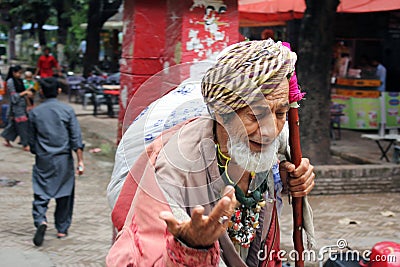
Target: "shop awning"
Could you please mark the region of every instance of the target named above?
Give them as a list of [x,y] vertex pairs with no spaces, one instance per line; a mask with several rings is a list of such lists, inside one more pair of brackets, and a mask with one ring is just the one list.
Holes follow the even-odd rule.
[[[106,21],[103,25],[102,29],[105,30],[118,30],[122,31],[123,26],[123,22],[121,21]],[[81,23],[80,26],[81,28],[86,29],[88,24],[86,23]]]
[[[42,29],[45,30],[50,31],[59,29],[58,28],[58,26],[54,25],[48,25],[46,24],[42,26]],[[22,25],[21,30],[30,30],[32,28],[32,24],[31,23],[27,23]],[[38,28],[38,24],[36,23],[33,25],[36,30]]]
[[[306,8],[305,0],[239,0],[240,26],[266,26],[274,24],[278,25],[287,20],[302,18],[304,12]],[[394,0],[341,0],[337,10],[337,12],[346,13],[353,13],[374,12],[396,10],[400,9],[400,1]]]

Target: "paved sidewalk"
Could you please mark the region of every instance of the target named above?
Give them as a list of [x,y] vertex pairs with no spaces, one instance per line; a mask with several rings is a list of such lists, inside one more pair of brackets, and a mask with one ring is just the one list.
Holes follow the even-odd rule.
[[[18,145],[13,148],[0,147],[0,178],[4,177],[21,181],[18,185],[11,187],[0,187],[0,212],[2,216],[2,223],[0,227],[0,266],[104,266],[104,260],[111,243],[111,229],[110,212],[106,199],[106,188],[112,171],[114,147],[117,133],[117,119],[101,115],[95,118],[91,114],[91,107],[84,111],[80,105],[73,104],[84,133],[84,140],[87,146],[84,154],[86,169],[86,173],[81,177],[77,177],[74,215],[69,237],[65,240],[58,240],[53,225],[54,202],[52,200],[48,213],[49,225],[43,246],[38,248],[31,243],[35,229],[32,222],[31,211],[32,192],[31,185],[31,167],[34,159],[32,155],[22,151]],[[314,218],[318,248],[327,245],[334,245],[339,238],[346,239],[350,247],[362,250],[371,248],[377,241],[390,240],[400,242],[400,227],[399,223],[400,209],[400,194],[383,193],[377,194],[322,196],[310,196],[310,201],[314,211]],[[342,151],[346,150],[371,160],[379,159],[379,152],[374,142],[360,139],[361,133],[350,131],[342,131],[342,140],[334,141],[332,146]],[[282,217],[282,248],[290,250],[292,246],[291,241],[292,223],[290,207],[284,199],[285,205]],[[99,147],[103,150],[99,153],[89,153],[90,149]],[[378,164],[387,164],[386,162],[377,160]],[[40,259],[40,263],[32,264],[36,259]],[[315,263],[308,263],[305,265],[315,265]]]
[[[400,243],[400,226],[399,222],[400,210],[400,194],[396,193],[388,193],[384,194],[365,194],[343,195],[321,196],[309,196],[310,204],[313,209],[314,215],[315,233],[317,241],[317,250],[324,246],[332,245],[336,245],[339,239],[345,240],[351,249],[361,251],[371,249],[375,243],[383,241],[392,241]],[[282,248],[288,251],[293,250],[292,235],[292,215],[291,206],[287,205],[287,200],[281,217],[282,221],[281,229],[282,237]]]
[[[12,187],[6,187],[0,186],[0,213],[2,217],[0,228],[0,266],[10,267],[17,266],[36,266],[40,267],[55,266],[105,266],[105,257],[110,247],[112,238],[112,227],[110,217],[110,211],[106,198],[106,189],[112,172],[114,149],[112,144],[116,139],[117,119],[95,118],[90,115],[77,116],[83,130],[83,136],[86,147],[84,154],[85,168],[85,174],[76,178],[75,201],[72,225],[69,231],[69,236],[64,240],[57,239],[53,216],[55,202],[51,200],[47,214],[49,226],[47,230],[43,246],[38,248],[33,245],[32,240],[35,230],[31,213],[31,208],[33,197],[31,181],[31,171],[34,158],[32,154],[23,151],[16,143],[12,149],[0,145],[0,179],[11,179],[20,181],[20,183]],[[103,151],[99,153],[89,153],[90,149],[100,147]]]

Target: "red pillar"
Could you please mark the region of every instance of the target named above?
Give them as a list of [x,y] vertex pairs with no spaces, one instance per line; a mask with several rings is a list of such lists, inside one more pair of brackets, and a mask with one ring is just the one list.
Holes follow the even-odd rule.
[[133,1],[124,1],[124,7],[123,22],[124,20],[123,34],[122,53],[120,63],[120,69],[121,75],[120,82],[121,86],[120,107],[117,139],[118,143],[122,136],[122,128],[126,109],[130,100],[140,85],[155,73],[162,70],[162,60],[163,50],[165,46],[166,12],[166,8],[165,1],[161,0],[157,1],[137,0]]
[[[182,63],[214,58],[223,48],[239,40],[239,28],[237,0],[155,0],[151,1],[143,0],[124,1],[124,31],[120,69],[121,73],[121,86],[120,109],[118,131],[118,142],[121,137],[126,108],[138,88],[149,78],[166,67]],[[132,112],[129,109],[129,122],[141,111],[141,109],[154,100],[150,92],[148,97],[143,97],[142,105]],[[156,86],[150,90],[158,90]]]

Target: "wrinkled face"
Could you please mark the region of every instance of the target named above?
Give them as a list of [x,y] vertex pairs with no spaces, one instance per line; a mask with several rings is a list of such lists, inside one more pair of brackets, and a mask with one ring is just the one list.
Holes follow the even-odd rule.
[[271,93],[265,97],[265,100],[261,100],[237,111],[237,116],[234,116],[225,126],[228,132],[229,136],[234,136],[235,139],[247,144],[251,152],[259,153],[268,148],[283,129],[286,119],[286,115],[289,109],[288,93],[289,91],[289,83],[287,79],[284,79],[280,85]]

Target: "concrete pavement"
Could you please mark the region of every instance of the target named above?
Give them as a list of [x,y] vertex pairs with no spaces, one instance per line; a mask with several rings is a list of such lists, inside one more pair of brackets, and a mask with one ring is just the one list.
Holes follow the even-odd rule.
[[[32,239],[35,232],[31,212],[31,205],[33,198],[31,179],[31,171],[34,158],[30,153],[22,151],[21,147],[15,144],[12,149],[0,145],[0,176],[1,180],[11,179],[20,181],[15,187],[0,187],[0,213],[2,217],[0,228],[0,266],[20,266],[104,266],[104,260],[112,239],[112,229],[110,217],[110,212],[106,198],[106,189],[112,169],[114,148],[111,143],[116,137],[117,119],[89,118],[93,116],[78,116],[83,132],[83,136],[86,147],[84,154],[85,168],[85,174],[76,178],[75,201],[72,226],[69,231],[69,236],[64,240],[57,239],[53,216],[55,202],[51,200],[47,216],[49,225],[46,234],[43,246],[38,248],[33,245]],[[102,148],[102,152],[94,154],[88,152],[93,148]],[[95,135],[95,131],[100,132],[101,128],[103,133],[108,130],[108,135]],[[91,128],[94,132],[86,131]]]
[[[87,173],[77,179],[73,222],[67,239],[58,241],[53,224],[54,201],[51,202],[48,213],[49,225],[43,246],[38,248],[33,245],[32,240],[35,229],[32,222],[31,211],[32,192],[31,185],[31,167],[34,159],[32,155],[22,151],[18,144],[13,148],[0,147],[0,177],[22,181],[14,187],[0,187],[0,211],[3,216],[0,228],[0,266],[104,266],[104,260],[111,243],[111,229],[110,212],[106,199],[106,189],[113,166],[113,156],[117,130],[117,119],[101,115],[95,118],[91,114],[91,107],[84,111],[80,105],[72,104],[78,116],[83,132],[86,149],[84,154]],[[339,238],[346,239],[350,247],[361,250],[370,249],[377,241],[390,240],[400,242],[400,227],[398,220],[400,213],[400,195],[395,193],[381,193],[377,194],[354,194],[327,196],[315,195],[309,197],[314,211],[314,220],[318,247],[335,244]],[[343,151],[347,149],[370,160],[376,160],[378,151],[375,142],[366,143],[358,137],[361,133],[349,131],[343,131],[341,140],[336,141],[332,144]],[[291,210],[285,199],[286,206],[281,217],[282,249],[291,250]],[[390,168],[397,166],[378,160],[376,165],[388,166]],[[102,148],[102,153],[89,153],[91,148]],[[309,262],[305,265],[315,265],[315,262]],[[340,169],[341,164],[335,167]]]

